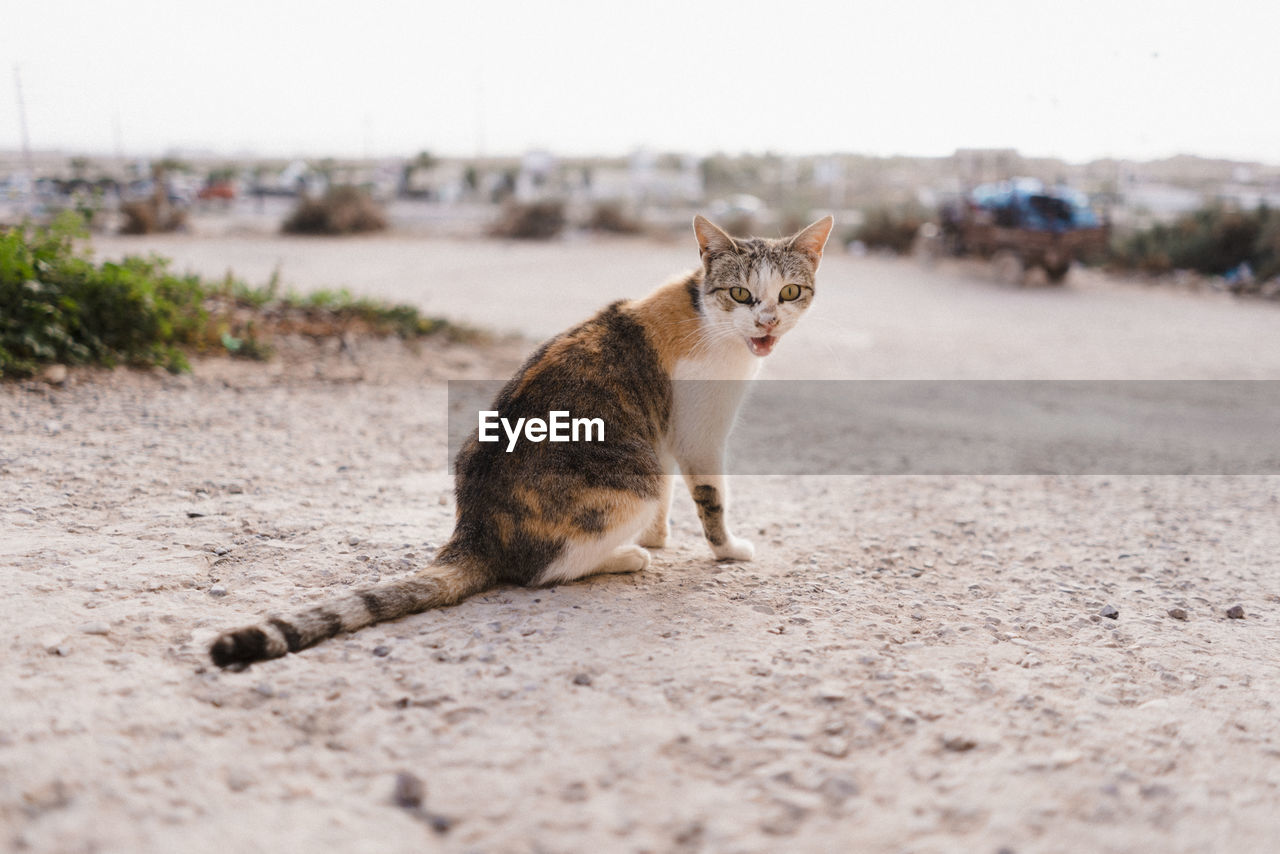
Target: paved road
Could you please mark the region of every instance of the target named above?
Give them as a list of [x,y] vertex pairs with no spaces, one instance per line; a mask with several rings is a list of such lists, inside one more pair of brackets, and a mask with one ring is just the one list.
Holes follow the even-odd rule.
[[[953,263],[929,270],[907,260],[847,257],[836,248],[829,252],[820,275],[818,298],[805,322],[771,357],[767,375],[775,378],[1280,379],[1280,305],[1107,281],[1099,275],[1076,271],[1066,287],[1017,289],[1001,284],[982,266]],[[277,267],[286,282],[303,289],[335,286],[415,303],[428,311],[541,339],[573,324],[613,299],[642,294],[659,282],[696,264],[694,240],[667,244],[622,240],[575,240],[546,244],[426,239],[397,236],[345,239],[168,236],[98,239],[99,256],[155,251],[174,258],[178,268],[219,276],[230,270],[251,281],[265,281]]]

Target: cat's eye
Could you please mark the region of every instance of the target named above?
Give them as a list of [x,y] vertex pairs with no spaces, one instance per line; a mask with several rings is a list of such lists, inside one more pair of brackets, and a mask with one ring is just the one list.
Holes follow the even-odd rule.
[[736,286],[729,289],[729,293],[732,299],[739,303],[751,303],[752,297],[751,293],[746,287]]
[[780,290],[779,301],[792,301],[799,298],[801,291],[799,286],[795,284],[789,284]]

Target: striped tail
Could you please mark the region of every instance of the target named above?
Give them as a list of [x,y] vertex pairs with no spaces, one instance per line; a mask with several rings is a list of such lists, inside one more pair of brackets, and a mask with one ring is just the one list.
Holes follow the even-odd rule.
[[343,632],[353,632],[376,623],[394,620],[430,609],[452,605],[493,586],[488,574],[466,564],[434,564],[407,578],[364,589],[289,617],[271,616],[259,624],[222,633],[211,645],[210,654],[214,664],[224,668],[279,657],[308,648]]

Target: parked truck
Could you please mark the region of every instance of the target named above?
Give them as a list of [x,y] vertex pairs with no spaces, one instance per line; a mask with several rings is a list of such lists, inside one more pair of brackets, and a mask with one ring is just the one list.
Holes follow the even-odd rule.
[[1083,194],[1063,186],[1047,187],[1036,179],[1021,178],[977,187],[963,198],[943,205],[937,231],[933,236],[938,245],[935,251],[956,256],[977,256],[993,260],[1003,276],[1015,275],[1019,278],[1035,267],[1043,268],[1049,283],[1062,283],[1073,261],[1107,245],[1108,228],[1091,207]]

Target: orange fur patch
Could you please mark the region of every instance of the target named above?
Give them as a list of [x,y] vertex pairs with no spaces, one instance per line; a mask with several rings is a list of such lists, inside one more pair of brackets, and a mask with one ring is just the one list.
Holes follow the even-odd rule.
[[677,361],[692,352],[698,342],[702,316],[692,303],[689,292],[690,285],[700,288],[703,272],[699,270],[662,285],[647,296],[627,303],[624,308],[645,330],[647,336],[657,352],[663,368],[669,375],[674,371]]

